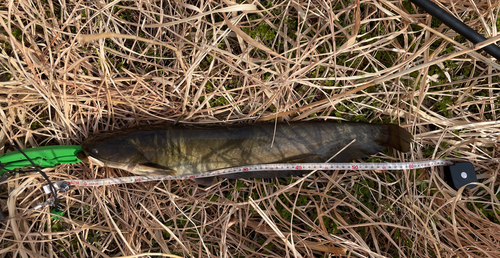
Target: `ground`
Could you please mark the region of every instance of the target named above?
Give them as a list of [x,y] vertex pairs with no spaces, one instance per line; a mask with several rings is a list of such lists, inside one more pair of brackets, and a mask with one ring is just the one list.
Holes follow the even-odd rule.
[[[445,159],[455,162],[472,162],[478,176],[479,185],[471,190],[454,190],[442,178],[442,168],[379,172],[316,171],[305,177],[265,180],[223,180],[211,187],[204,187],[188,180],[153,182],[89,188],[71,188],[61,199],[64,213],[60,217],[50,213],[50,206],[33,211],[29,210],[51,198],[41,190],[46,183],[40,174],[19,174],[0,185],[0,205],[7,216],[28,212],[19,218],[0,223],[1,257],[282,257],[499,257],[500,231],[498,142],[500,138],[499,107],[499,62],[408,1],[367,0],[297,1],[93,1],[0,1],[0,152],[7,152],[7,143],[26,148],[49,145],[79,144],[92,134],[138,125],[176,122],[198,124],[282,122],[330,120],[399,124],[414,135],[410,153],[389,151],[358,162],[398,162]],[[496,40],[500,22],[499,8],[490,1],[434,1],[484,36]],[[46,169],[51,181],[129,176],[128,172],[78,163]]]

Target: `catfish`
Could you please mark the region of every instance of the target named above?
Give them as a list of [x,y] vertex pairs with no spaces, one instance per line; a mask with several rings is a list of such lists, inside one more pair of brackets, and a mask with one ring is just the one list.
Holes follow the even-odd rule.
[[[137,175],[195,175],[204,172],[226,168],[250,165],[277,163],[313,163],[325,162],[334,156],[329,162],[348,162],[382,152],[390,148],[403,152],[409,152],[412,134],[395,124],[379,124],[327,121],[311,122],[246,124],[205,126],[193,125],[175,125],[171,124],[142,126],[102,133],[89,138],[82,143],[82,149],[89,158],[101,165],[125,170]],[[231,179],[244,178],[269,178],[302,175],[304,171],[249,171],[222,176]]]

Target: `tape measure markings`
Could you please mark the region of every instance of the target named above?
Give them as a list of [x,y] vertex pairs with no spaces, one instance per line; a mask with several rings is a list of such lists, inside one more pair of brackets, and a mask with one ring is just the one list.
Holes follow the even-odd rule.
[[[163,175],[143,176],[136,176],[113,178],[90,180],[67,180],[56,182],[54,185],[58,191],[63,185],[78,186],[82,187],[93,186],[102,186],[109,185],[155,181],[164,180],[173,180],[192,179],[227,175],[237,173],[259,171],[270,171],[268,170],[279,171],[308,170],[322,169],[333,170],[350,170],[354,171],[358,170],[395,170],[414,169],[441,166],[451,166],[453,163],[449,161],[439,159],[436,160],[412,162],[392,163],[293,163],[271,164],[244,166],[228,168],[200,173],[193,175],[175,175],[167,176]],[[50,189],[48,185],[42,187],[46,193],[50,193]]]

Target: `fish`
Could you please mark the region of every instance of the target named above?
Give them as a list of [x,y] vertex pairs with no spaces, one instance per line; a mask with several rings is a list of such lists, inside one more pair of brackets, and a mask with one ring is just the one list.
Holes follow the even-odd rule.
[[[176,124],[168,124],[141,126],[101,133],[82,141],[82,150],[88,158],[104,166],[121,169],[137,175],[196,175],[203,172],[239,166],[278,163],[313,163],[326,162],[348,162],[382,152],[390,148],[403,152],[409,152],[412,135],[406,130],[395,124],[379,124],[327,121],[316,121],[314,122],[241,124],[207,126]],[[246,178],[269,178],[295,176],[306,173],[302,171],[260,171],[256,172],[246,172],[224,175],[223,177],[231,179]]]

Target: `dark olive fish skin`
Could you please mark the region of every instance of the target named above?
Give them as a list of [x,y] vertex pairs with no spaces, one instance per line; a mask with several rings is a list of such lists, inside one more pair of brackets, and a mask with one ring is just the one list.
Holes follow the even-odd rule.
[[[81,145],[86,154],[107,166],[124,169],[133,173],[142,175],[161,174],[191,175],[217,169],[247,165],[295,162],[324,162],[338,153],[330,162],[347,162],[372,155],[385,150],[389,147],[405,152],[409,151],[412,136],[406,131],[395,124],[382,124],[323,122],[301,122],[290,124],[265,124],[214,126],[160,125],[133,128],[104,133],[88,139]],[[251,172],[225,176],[231,178],[252,177],[267,178],[297,175],[298,171],[291,172],[283,171]],[[355,139],[356,141],[343,151],[337,153]]]

